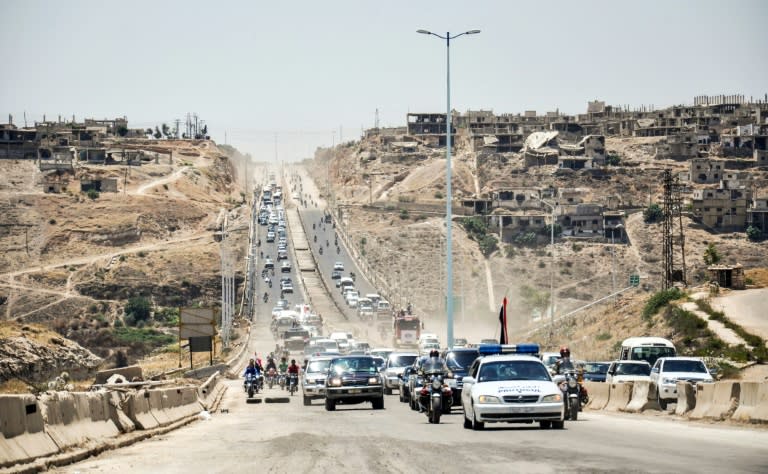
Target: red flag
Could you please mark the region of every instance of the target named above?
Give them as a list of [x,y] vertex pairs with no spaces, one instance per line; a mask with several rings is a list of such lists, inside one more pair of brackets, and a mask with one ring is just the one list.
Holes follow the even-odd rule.
[[500,311],[499,316],[500,327],[501,327],[499,340],[500,344],[508,344],[507,321],[507,312],[506,308],[507,304],[507,299],[508,298],[504,297]]

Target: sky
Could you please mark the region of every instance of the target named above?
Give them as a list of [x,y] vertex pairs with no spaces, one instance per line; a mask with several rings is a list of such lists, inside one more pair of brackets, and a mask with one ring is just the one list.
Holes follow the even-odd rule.
[[381,126],[404,126],[407,112],[444,112],[446,107],[446,49],[444,40],[415,33],[417,29],[454,34],[478,28],[482,33],[451,41],[451,106],[458,111],[489,109],[497,113],[543,112],[584,113],[588,101],[598,99],[613,105],[662,107],[692,102],[695,95],[738,94],[763,98],[768,90],[768,0],[730,2],[705,0],[585,1],[369,1],[299,0],[287,1],[83,1],[0,0],[0,124],[12,113],[16,124],[53,117],[128,117],[130,127],[147,127],[184,119],[188,111],[197,113],[218,143],[226,141],[260,161],[292,161],[312,156],[316,147],[359,138],[363,129],[374,127],[377,108]]

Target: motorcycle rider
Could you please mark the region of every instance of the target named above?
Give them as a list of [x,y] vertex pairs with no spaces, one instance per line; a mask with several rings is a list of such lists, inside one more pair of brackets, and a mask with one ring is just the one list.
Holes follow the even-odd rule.
[[[440,359],[440,355],[438,350],[432,349],[429,354],[430,361],[428,361],[422,364],[419,370],[419,375],[423,377],[426,375],[424,369],[425,365],[432,363],[439,363]],[[425,408],[430,401],[428,395],[419,395],[419,413],[423,413],[425,410]],[[427,383],[427,379],[424,377],[425,383]]]
[[267,372],[271,369],[275,369],[273,370],[277,371],[277,366],[273,358],[271,357],[270,356],[267,360],[267,364],[265,368],[265,369]]
[[[247,379],[248,375],[257,376],[259,375],[259,371],[254,359],[250,359],[249,363],[244,372],[243,377]],[[244,381],[244,390],[247,391],[246,383],[248,382]]]
[[564,373],[568,370],[573,370],[574,366],[570,358],[570,349],[566,346],[562,346],[560,349],[561,358],[556,361],[554,367],[555,373],[559,375]]
[[292,358],[290,366],[288,366],[287,371],[289,375],[290,375],[294,374],[298,376],[300,371],[300,367],[296,364],[296,360]]

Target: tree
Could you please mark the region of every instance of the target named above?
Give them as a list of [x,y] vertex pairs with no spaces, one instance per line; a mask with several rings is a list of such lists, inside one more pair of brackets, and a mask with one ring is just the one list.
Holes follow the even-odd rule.
[[162,134],[158,127],[156,125],[155,130],[155,132],[153,136],[157,139],[158,139],[162,138]]
[[619,166],[621,160],[619,156],[614,154],[610,154],[606,157],[605,161],[607,165],[612,166]]
[[[540,234],[546,236],[551,236],[551,224],[547,224],[541,229]],[[556,223],[555,222],[554,229],[554,235],[559,237],[562,233],[562,228],[560,224]]]
[[746,234],[748,239],[752,241],[757,241],[761,239],[762,233],[759,227],[752,225],[750,225],[746,230]]
[[99,197],[99,193],[97,190],[93,189],[89,189],[86,193],[87,196],[92,200],[94,200],[98,198]]
[[134,297],[129,299],[124,309],[126,315],[131,320],[135,322],[144,321],[148,320],[150,316],[151,306],[150,301],[144,297]]
[[655,203],[648,206],[643,213],[645,223],[654,223],[660,221],[663,217],[663,212],[661,208],[658,204]]
[[129,366],[128,365],[128,358],[125,352],[121,350],[120,350],[115,353],[115,364],[116,368],[120,368]]
[[152,128],[147,128],[145,132],[145,135],[151,135],[149,136],[153,135],[153,132]]
[[204,137],[208,135],[208,130],[207,125],[208,124],[204,125],[201,132]]
[[162,127],[162,133],[166,138],[166,139],[171,137],[171,131],[169,126],[165,123],[163,123],[161,127]]
[[704,252],[703,259],[706,265],[714,265],[720,262],[721,258],[714,244],[710,242]]
[[122,137],[124,137],[127,135],[128,131],[128,130],[127,126],[123,125],[121,125],[117,127],[117,134]]

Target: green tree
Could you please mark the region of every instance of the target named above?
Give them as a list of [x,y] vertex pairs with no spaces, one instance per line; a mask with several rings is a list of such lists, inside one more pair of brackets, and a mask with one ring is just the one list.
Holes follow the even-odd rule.
[[171,131],[169,126],[165,123],[164,122],[161,126],[162,133],[165,138],[170,138],[171,136]]
[[117,133],[120,137],[124,137],[126,136],[128,132],[128,128],[124,125],[120,125],[117,129]]
[[158,139],[162,138],[162,134],[158,127],[156,125],[155,130],[155,132],[153,136],[157,139]]
[[99,197],[99,193],[97,190],[93,189],[89,189],[86,193],[87,196],[92,200],[94,200],[98,198]]
[[658,204],[654,203],[646,208],[643,213],[644,221],[647,223],[654,223],[660,221],[663,217],[663,212],[661,208]]
[[147,128],[145,132],[145,135],[151,135],[149,136],[153,135],[153,132],[152,128]]
[[621,161],[620,157],[617,155],[613,154],[609,154],[606,158],[606,164],[610,166],[619,166]]
[[714,265],[720,262],[721,258],[714,244],[710,242],[704,252],[703,259],[706,265]]
[[761,239],[762,233],[759,227],[753,226],[755,225],[750,225],[746,230],[746,234],[748,239],[752,241],[757,241]]
[[[551,236],[551,224],[547,224],[541,229],[540,233],[541,235],[550,236]],[[554,226],[554,235],[559,237],[562,233],[562,228],[560,224],[556,223]]]
[[124,309],[127,318],[137,323],[140,321],[145,321],[149,319],[151,310],[151,303],[147,298],[139,296],[130,298]]

